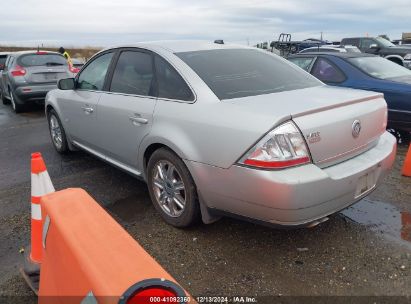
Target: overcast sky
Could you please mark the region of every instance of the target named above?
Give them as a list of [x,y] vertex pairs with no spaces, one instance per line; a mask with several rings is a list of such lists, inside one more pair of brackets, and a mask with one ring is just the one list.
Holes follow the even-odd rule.
[[411,32],[411,0],[278,0],[274,1],[256,0],[154,0],[148,1],[128,0],[1,0],[0,33],[0,44],[60,46],[104,46],[141,41],[167,39],[219,39],[244,44],[275,40],[282,31],[292,33],[294,39],[319,38],[322,31],[325,39],[338,40],[346,36],[388,34],[391,39],[400,39],[402,32]]

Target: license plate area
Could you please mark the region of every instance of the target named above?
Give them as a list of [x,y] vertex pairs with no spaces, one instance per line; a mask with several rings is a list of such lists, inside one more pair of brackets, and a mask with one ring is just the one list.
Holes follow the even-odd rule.
[[45,80],[57,80],[58,76],[58,74],[56,73],[48,73],[44,75]]
[[372,171],[364,175],[359,178],[357,183],[357,187],[355,195],[355,199],[356,198],[360,197],[366,194],[375,188],[376,184],[375,177],[375,173],[376,172]]

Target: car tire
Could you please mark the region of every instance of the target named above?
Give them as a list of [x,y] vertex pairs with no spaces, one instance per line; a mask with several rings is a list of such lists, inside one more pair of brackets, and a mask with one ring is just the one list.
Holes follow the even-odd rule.
[[63,126],[59,117],[53,108],[48,113],[47,117],[49,126],[49,130],[52,143],[55,149],[58,153],[63,154],[67,153],[69,150],[68,146],[67,139]]
[[17,98],[11,89],[9,92],[10,100],[12,107],[15,113],[19,113],[23,112],[25,106],[17,102]]
[[181,228],[191,226],[199,220],[200,216],[200,208],[197,197],[196,187],[189,171],[182,160],[173,152],[166,148],[160,148],[153,153],[148,162],[147,169],[147,181],[150,197],[156,209],[167,223],[175,227]]
[[3,104],[6,105],[10,103],[10,101],[4,96],[3,89],[0,93],[0,98]]

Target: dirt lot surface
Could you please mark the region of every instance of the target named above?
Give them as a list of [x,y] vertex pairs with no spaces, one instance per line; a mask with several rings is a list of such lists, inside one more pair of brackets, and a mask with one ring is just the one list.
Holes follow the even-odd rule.
[[[83,152],[78,152],[63,156],[56,153],[50,142],[47,124],[41,107],[20,115],[15,115],[9,106],[0,105],[0,295],[11,296],[9,300],[25,295],[28,302],[35,302],[35,298],[17,272],[22,258],[18,251],[29,243],[30,181],[30,153],[37,151],[42,153],[56,190],[68,187],[83,187],[116,218],[125,229],[193,295],[230,296],[274,296],[278,299],[287,299],[287,295],[300,296],[317,295],[374,296],[411,296],[411,179],[400,176],[400,170],[407,148],[406,144],[399,146],[394,170],[381,186],[366,199],[332,217],[326,222],[312,229],[278,230],[227,218],[210,225],[200,225],[184,230],[176,229],[164,223],[151,204],[145,184],[117,169]],[[411,298],[387,298],[387,303],[407,301]]]

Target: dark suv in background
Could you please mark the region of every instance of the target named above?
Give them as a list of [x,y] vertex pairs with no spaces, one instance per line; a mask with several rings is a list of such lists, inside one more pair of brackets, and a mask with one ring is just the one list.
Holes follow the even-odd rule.
[[55,52],[41,51],[23,51],[9,54],[6,60],[4,68],[1,73],[2,91],[0,92],[3,103],[11,103],[14,111],[17,113],[23,110],[25,104],[35,102],[43,102],[47,93],[51,90],[57,88],[57,81],[62,78],[73,77],[73,73],[69,70],[69,66],[66,59],[60,54]]
[[341,42],[342,46],[350,45],[358,47],[362,52],[381,56],[405,67],[411,70],[411,46],[397,46],[385,39],[381,37],[374,38],[370,37],[361,37],[357,38],[344,38]]

